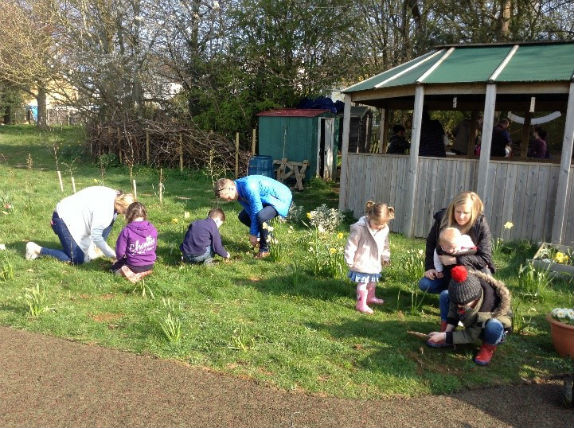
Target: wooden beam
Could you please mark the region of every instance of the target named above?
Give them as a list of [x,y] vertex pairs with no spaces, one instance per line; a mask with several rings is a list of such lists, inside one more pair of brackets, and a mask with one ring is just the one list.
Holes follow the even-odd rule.
[[[498,83],[497,90],[498,95],[532,95],[537,97],[537,111],[543,110],[538,105],[539,97],[545,95],[568,94],[569,86],[569,82],[566,81],[562,82],[538,82],[534,85],[530,83]],[[485,95],[485,86],[483,82],[475,82],[460,84],[455,83],[449,84],[435,84],[425,86],[425,97],[437,95]],[[353,93],[353,101],[358,102],[366,101],[369,105],[369,101],[384,100],[403,97],[412,97],[415,90],[415,86],[410,84],[404,86],[367,90]]]
[[348,154],[349,142],[350,124],[351,102],[351,95],[345,95],[344,100],[345,105],[344,106],[343,129],[342,138],[342,152],[341,173],[340,182],[339,205],[339,210],[343,211],[347,208],[346,205],[348,165]]
[[573,152],[574,134],[574,83],[570,83],[570,87],[568,103],[562,147],[561,162],[559,171],[556,201],[552,231],[552,243],[561,243],[563,239],[563,233],[566,214],[566,205],[568,193],[569,176],[571,168],[570,166]]
[[484,108],[482,133],[481,142],[481,149],[478,169],[477,192],[486,206],[489,193],[492,193],[487,191],[488,187],[488,173],[492,140],[492,135],[494,124],[494,115],[496,103],[496,91],[497,89],[495,84],[488,84],[486,90],[486,96]]
[[532,113],[527,110],[524,115],[524,122],[521,131],[520,154],[520,159],[524,161],[527,157],[529,143],[530,137],[530,133]]
[[409,163],[407,175],[407,192],[405,196],[407,199],[405,206],[406,211],[405,232],[406,236],[410,238],[414,236],[414,225],[415,197],[417,184],[418,166],[419,153],[421,129],[422,115],[424,103],[424,97],[425,93],[423,84],[416,87],[415,95],[415,99],[412,123],[411,144],[409,159]]

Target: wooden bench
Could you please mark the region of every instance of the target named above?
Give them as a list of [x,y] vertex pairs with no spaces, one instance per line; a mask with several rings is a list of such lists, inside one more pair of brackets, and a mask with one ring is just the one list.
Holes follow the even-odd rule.
[[286,158],[282,158],[281,160],[274,160],[273,163],[274,166],[279,165],[275,172],[277,180],[283,182],[290,177],[294,176],[296,181],[295,188],[298,190],[303,190],[303,180],[305,177],[306,170],[309,164],[310,163],[306,160],[299,162],[290,161]]

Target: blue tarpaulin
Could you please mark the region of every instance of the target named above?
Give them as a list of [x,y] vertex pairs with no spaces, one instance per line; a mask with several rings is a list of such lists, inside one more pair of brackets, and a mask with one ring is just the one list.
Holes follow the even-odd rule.
[[297,106],[298,109],[325,109],[329,110],[333,113],[339,113],[343,112],[344,108],[344,103],[340,101],[333,102],[331,98],[322,96],[314,99],[310,99],[306,98],[301,101]]

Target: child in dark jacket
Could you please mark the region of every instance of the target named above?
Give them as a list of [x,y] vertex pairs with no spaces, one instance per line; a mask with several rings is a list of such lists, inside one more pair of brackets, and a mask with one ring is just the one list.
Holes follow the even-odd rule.
[[216,208],[209,211],[207,218],[195,221],[190,224],[180,248],[182,255],[182,261],[195,264],[211,264],[216,253],[225,259],[230,259],[230,253],[222,246],[221,236],[218,230],[225,220],[225,215],[222,209]]
[[[498,345],[504,341],[506,335],[512,328],[511,294],[503,282],[496,280],[491,276],[477,271],[469,271],[463,266],[455,266],[451,272],[451,278],[448,288],[450,301],[446,329],[441,332],[430,332],[427,345],[434,348],[450,347],[454,344],[461,344],[479,342],[483,343],[473,361],[479,365],[488,365]],[[461,331],[455,331],[460,321],[465,328]]]
[[127,224],[120,233],[117,240],[115,249],[117,260],[110,269],[115,273],[124,276],[132,282],[135,282],[151,273],[156,259],[157,235],[157,230],[147,219],[147,213],[144,205],[138,202],[134,202],[127,207],[126,216]]

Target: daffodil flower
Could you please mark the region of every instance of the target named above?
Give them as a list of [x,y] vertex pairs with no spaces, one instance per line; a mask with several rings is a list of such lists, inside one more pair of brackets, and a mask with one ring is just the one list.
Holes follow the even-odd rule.
[[340,232],[337,234],[337,238],[340,239],[344,238],[343,237],[343,233],[341,232]]
[[504,228],[506,229],[510,229],[514,227],[514,224],[512,222],[508,221],[504,224]]
[[558,263],[563,264],[567,263],[569,259],[569,257],[568,255],[561,252],[557,252],[554,257],[554,261]]

